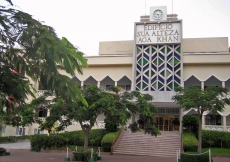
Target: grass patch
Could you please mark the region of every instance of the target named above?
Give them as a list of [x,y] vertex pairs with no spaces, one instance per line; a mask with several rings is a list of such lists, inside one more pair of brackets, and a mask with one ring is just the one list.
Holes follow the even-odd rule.
[[210,149],[211,149],[211,154],[214,155],[230,155],[230,148],[203,148],[202,151],[203,152],[205,152],[209,150]]
[[[206,152],[210,149],[211,149],[211,154],[214,155],[230,155],[230,148],[204,148],[202,149],[202,153],[205,152]],[[197,152],[187,152],[185,153],[192,154],[197,154]]]

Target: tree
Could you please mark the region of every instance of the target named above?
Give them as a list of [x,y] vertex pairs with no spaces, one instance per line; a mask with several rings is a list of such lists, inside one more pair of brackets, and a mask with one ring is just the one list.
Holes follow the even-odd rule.
[[179,86],[176,90],[175,88],[176,95],[175,95],[171,98],[185,110],[188,110],[192,108],[196,108],[197,110],[199,120],[198,141],[199,141],[198,148],[198,153],[201,153],[202,149],[202,116],[205,111],[210,111],[215,114],[218,111],[223,111],[225,107],[225,106],[230,104],[230,99],[226,98],[226,97],[228,90],[227,88],[212,86],[211,86],[206,89],[201,89],[194,86],[189,86],[189,87],[185,89]]
[[[140,112],[147,116],[152,118],[153,112],[157,109],[152,104],[147,101],[152,100],[152,96],[138,92],[130,92],[118,93],[119,90],[118,87],[111,87],[111,92],[105,92],[100,89],[95,85],[88,85],[85,89],[81,88],[82,94],[87,104],[83,102],[76,96],[78,100],[74,100],[69,96],[72,94],[61,91],[62,94],[53,99],[51,102],[44,102],[46,97],[44,96],[41,97],[32,101],[35,109],[41,108],[42,106],[48,108],[50,111],[50,116],[46,117],[46,122],[41,123],[40,128],[50,130],[54,126],[57,121],[60,123],[58,127],[57,125],[56,131],[64,130],[68,126],[71,121],[78,121],[84,133],[84,150],[86,151],[88,147],[88,136],[90,131],[95,124],[97,118],[99,114],[105,114],[105,122],[110,124],[116,127],[120,125],[124,125],[131,116],[132,113]],[[44,95],[49,95],[48,93]]]
[[[13,8],[13,4],[11,0],[6,0],[11,6],[0,6],[0,42],[1,40],[0,49],[0,73],[1,77],[0,82],[0,109],[5,108],[7,113],[4,113],[4,120],[6,115],[8,115],[7,119],[15,117],[11,115],[17,115],[13,108],[19,104],[21,109],[26,108],[25,104],[28,95],[34,96],[34,90],[30,82],[31,79],[36,82],[37,81],[44,87],[53,92],[57,96],[68,94],[71,99],[75,100],[79,98],[86,104],[81,96],[78,86],[74,86],[69,77],[60,73],[60,71],[64,71],[71,76],[76,76],[76,71],[82,75],[82,66],[87,66],[87,60],[83,58],[83,53],[81,52],[75,47],[65,38],[58,38],[53,28],[44,24],[34,19],[29,14]],[[17,111],[18,116],[21,113]]]
[[70,104],[66,105],[69,109],[69,114],[66,114],[66,118],[70,120],[74,120],[79,122],[82,129],[84,133],[84,151],[87,151],[88,147],[88,136],[90,131],[94,125],[99,114],[102,114],[107,111],[113,111],[115,108],[114,98],[112,94],[110,93],[101,91],[96,85],[88,85],[86,89],[82,90],[82,94],[88,104],[88,106],[85,105],[80,102]]

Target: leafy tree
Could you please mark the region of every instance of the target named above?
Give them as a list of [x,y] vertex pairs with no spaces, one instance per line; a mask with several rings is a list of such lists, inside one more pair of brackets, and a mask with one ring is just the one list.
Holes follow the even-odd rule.
[[181,88],[183,87],[179,87],[175,90],[177,94],[173,96],[172,99],[173,100],[183,108],[184,110],[188,110],[192,108],[196,108],[197,110],[199,121],[198,142],[199,140],[198,149],[198,153],[201,153],[202,145],[202,118],[203,112],[208,111],[210,111],[215,114],[218,111],[223,111],[225,107],[225,105],[229,105],[230,103],[230,99],[227,99],[226,97],[228,90],[227,88],[211,86],[206,89],[201,89],[194,86],[190,86],[186,89]]
[[[114,98],[115,109],[114,109],[111,114],[111,111],[105,112],[105,127],[107,131],[107,132],[111,132],[116,131],[118,126],[123,125],[125,124],[130,117],[134,114],[138,112],[142,114],[148,121],[154,121],[153,117],[153,113],[157,111],[157,109],[154,105],[149,102],[153,100],[153,98],[151,95],[147,94],[143,94],[138,91],[127,92],[120,93],[120,91],[119,87],[114,86],[110,86],[112,87],[109,87],[110,93],[112,93]],[[157,129],[153,130],[153,134],[157,135],[158,133]]]
[[119,90],[118,87],[112,87],[110,92],[105,92],[100,89],[95,85],[90,85],[86,88],[81,90],[82,94],[88,104],[83,103],[78,97],[78,100],[72,100],[69,93],[62,92],[63,94],[55,98],[52,102],[54,104],[45,103],[45,97],[41,97],[36,99],[32,102],[36,108],[43,106],[47,107],[50,111],[50,116],[46,117],[46,122],[41,123],[40,129],[44,129],[51,130],[57,121],[61,124],[55,130],[58,131],[64,130],[67,126],[68,127],[70,122],[74,120],[79,122],[84,133],[84,150],[87,150],[88,146],[88,136],[90,131],[95,124],[97,118],[99,114],[105,114],[105,122],[111,124],[115,130],[120,125],[124,125],[131,116],[131,114],[138,111],[144,114],[149,117],[153,117],[153,112],[157,109],[150,103],[147,102],[153,99],[148,95],[144,95],[139,92],[134,91],[130,93],[128,92],[122,93],[118,93]]
[[[11,0],[6,0],[11,6],[4,6],[0,5],[0,77],[0,109],[5,108],[3,115],[4,119],[8,119],[15,118],[20,119],[19,113],[24,113],[22,109],[27,110],[27,106],[24,105],[28,95],[34,96],[34,90],[30,82],[31,79],[36,82],[37,81],[44,87],[53,92],[57,97],[68,95],[72,100],[81,99],[86,104],[81,96],[81,93],[78,87],[73,84],[69,77],[70,76],[75,76],[75,70],[82,75],[82,66],[87,66],[87,60],[85,60],[82,53],[65,38],[58,38],[53,28],[44,24],[32,18],[32,16],[27,13],[21,11],[14,8]],[[59,71],[65,71],[69,76],[63,75]],[[14,107],[19,105],[17,112]],[[16,125],[20,123],[19,119]],[[10,124],[9,120],[5,121]],[[18,111],[22,110],[22,112]]]

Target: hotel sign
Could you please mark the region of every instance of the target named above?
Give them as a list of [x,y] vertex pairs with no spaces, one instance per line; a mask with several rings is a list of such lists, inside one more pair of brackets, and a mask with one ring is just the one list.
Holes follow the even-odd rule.
[[136,38],[136,44],[159,44],[164,43],[162,44],[173,43],[180,43],[181,41],[181,23],[155,23],[153,24],[140,24],[142,25],[137,24],[136,27],[135,40]]

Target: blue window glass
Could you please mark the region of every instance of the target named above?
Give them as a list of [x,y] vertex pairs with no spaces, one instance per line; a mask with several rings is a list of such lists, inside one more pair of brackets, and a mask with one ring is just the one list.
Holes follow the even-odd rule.
[[144,57],[148,60],[149,60],[149,56],[145,54],[144,53]]
[[167,79],[167,84],[171,82],[172,80],[172,75],[171,77]]

